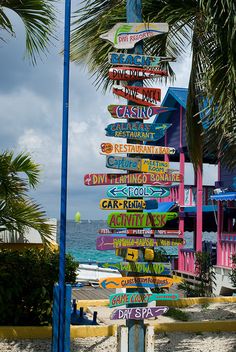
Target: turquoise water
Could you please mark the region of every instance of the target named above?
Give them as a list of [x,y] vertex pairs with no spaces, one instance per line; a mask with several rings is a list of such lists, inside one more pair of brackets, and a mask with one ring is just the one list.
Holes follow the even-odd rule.
[[[100,251],[96,250],[96,239],[98,235],[98,230],[107,227],[105,220],[84,220],[79,223],[69,220],[67,222],[66,251],[74,256],[76,260],[80,262],[97,261],[112,261],[116,262],[121,260],[121,258],[116,256],[114,251]],[[190,233],[185,233],[186,248],[193,248],[193,234],[189,232]],[[209,241],[216,242],[216,233],[203,233],[203,240],[207,240]],[[166,250],[167,254],[173,255],[177,255],[178,251],[177,247],[162,247]]]

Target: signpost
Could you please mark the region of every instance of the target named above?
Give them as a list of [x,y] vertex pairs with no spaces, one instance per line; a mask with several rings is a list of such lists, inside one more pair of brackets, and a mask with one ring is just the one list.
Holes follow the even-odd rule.
[[114,294],[110,295],[109,300],[109,307],[113,307],[122,306],[128,304],[136,304],[147,303],[145,304],[155,301],[167,301],[171,300],[171,301],[180,299],[178,294],[166,293],[162,293],[158,294],[154,293],[117,293],[119,294]]
[[149,38],[161,34],[168,32],[168,23],[117,23],[106,33],[100,35],[100,38],[108,41],[112,43],[113,47],[120,49],[129,49],[133,48],[136,43],[146,38]]
[[106,156],[106,166],[109,168],[124,170],[138,171],[147,172],[158,173],[167,171],[169,164],[168,162],[153,160],[137,158],[125,157],[109,155],[110,156]]
[[153,116],[160,113],[176,110],[175,108],[172,108],[160,106],[161,107],[155,106],[143,106],[137,105],[139,106],[131,105],[108,105],[108,110],[113,118],[126,119],[147,120],[149,119]]
[[144,308],[131,308],[117,309],[112,312],[111,316],[111,320],[126,319],[133,319],[137,320],[148,319],[156,317],[161,315],[167,312],[170,309],[167,307],[146,307]]
[[165,62],[171,61],[175,61],[175,58],[169,57],[161,57],[145,55],[125,53],[111,52],[108,56],[108,62],[113,65],[122,65],[140,67],[159,67],[160,63]]
[[145,69],[141,68],[127,67],[123,66],[121,67],[113,67],[109,69],[109,78],[112,80],[130,81],[137,80],[141,80],[152,79],[156,78],[160,76],[168,76],[168,72],[160,69]]
[[155,228],[159,228],[163,227],[166,223],[168,221],[177,218],[178,214],[174,212],[158,213],[132,213],[134,212],[126,213],[113,212],[109,214],[107,221],[108,225],[112,228],[148,228],[152,227]]
[[121,200],[113,199],[102,199],[100,202],[100,209],[105,210],[135,210],[150,209],[154,209],[158,208],[158,204],[157,200],[153,200],[133,199],[119,199]]
[[161,100],[161,90],[158,88],[151,88],[143,87],[131,86],[113,85],[113,93],[130,101],[143,105],[147,106],[158,105],[158,104]]
[[170,190],[166,188],[161,187],[149,186],[124,186],[118,185],[120,186],[115,186],[108,188],[107,192],[107,196],[113,198],[134,197],[153,197],[162,198],[166,197],[170,194]]
[[160,230],[146,229],[125,229],[127,230],[121,229],[111,229],[103,228],[105,229],[101,229],[97,232],[100,234],[118,234],[137,235],[143,235],[148,236],[146,235],[155,236],[178,236],[182,235],[182,232],[178,230],[166,230],[158,229]]
[[174,154],[175,152],[175,148],[159,146],[145,145],[138,144],[120,143],[102,143],[101,146],[101,154],[109,155],[112,154],[121,154],[125,153],[140,154],[152,154],[150,155],[158,154],[163,155],[170,154]]
[[110,174],[106,174],[102,173],[98,174],[86,174],[84,177],[84,184],[87,186],[99,186],[110,185],[129,184],[133,184],[140,185],[138,184],[158,185],[169,186],[173,181],[178,183],[182,180],[182,175],[177,172],[165,173],[162,172],[158,173],[143,173],[121,174],[114,173]]
[[138,288],[142,287],[147,288],[157,288],[155,287],[162,288],[167,288],[171,287],[174,283],[179,283],[183,281],[178,277],[173,277],[173,278],[162,276],[137,276],[133,277],[129,276],[130,277],[108,277],[104,279],[99,279],[99,284],[101,288],[113,289],[120,288]]
[[106,134],[106,136],[122,138],[131,138],[137,140],[148,141],[152,141],[157,140],[163,137],[165,133],[166,129],[167,129],[172,125],[170,124],[161,124],[157,123],[153,124],[144,124],[140,122],[130,122],[128,123],[118,123],[110,124],[105,128]]
[[169,263],[157,263],[139,262],[133,263],[135,262],[119,262],[117,263],[98,263],[98,267],[115,269],[120,271],[136,273],[158,275],[162,274],[163,275],[170,275],[171,273],[171,264]]
[[120,248],[130,248],[128,247],[137,248],[149,247],[168,246],[175,246],[182,245],[183,243],[183,239],[181,238],[158,238],[150,237],[152,238],[142,237],[134,237],[136,236],[125,237],[117,236],[119,237],[109,236],[101,236],[96,239],[96,249],[99,250],[112,250]]

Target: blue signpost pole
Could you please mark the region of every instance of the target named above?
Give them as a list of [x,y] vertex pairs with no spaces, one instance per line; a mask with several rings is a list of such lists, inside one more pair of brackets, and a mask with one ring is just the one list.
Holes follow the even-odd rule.
[[[144,344],[145,334],[145,328],[143,320],[133,320],[129,319],[131,320],[127,320],[128,332],[128,352],[144,352],[145,348],[145,342]],[[126,15],[128,23],[136,23],[134,22],[141,23],[142,21],[142,0],[127,0],[126,5]],[[143,52],[143,47],[141,42],[135,45],[134,49],[130,50],[129,49],[129,53],[133,53],[142,54]],[[133,82],[129,82],[129,85],[139,86],[143,85],[142,81],[135,81]],[[132,288],[131,290],[127,290],[127,292],[133,292]],[[133,105],[133,103],[128,101],[128,104]],[[132,143],[134,141],[126,141]],[[141,288],[138,292],[142,292]]]
[[62,153],[61,176],[61,189],[60,232],[60,244],[59,267],[59,294],[60,292],[59,301],[59,347],[58,352],[65,352],[64,348],[65,332],[65,265],[66,243],[66,230],[67,208],[67,182],[68,148],[68,129],[69,95],[69,78],[70,56],[70,27],[71,5],[71,0],[65,0],[65,14],[64,37],[64,61],[63,84],[63,109],[62,132]]

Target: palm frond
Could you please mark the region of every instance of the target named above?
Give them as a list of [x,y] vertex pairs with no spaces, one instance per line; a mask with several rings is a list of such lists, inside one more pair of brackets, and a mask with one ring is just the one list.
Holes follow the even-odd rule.
[[2,0],[0,8],[0,29],[1,27],[9,32],[13,35],[15,34],[11,23],[4,10],[5,7],[13,11],[20,17],[24,24],[26,33],[26,52],[31,58],[33,63],[37,62],[36,61],[36,57],[42,53],[47,51],[47,47],[51,40],[54,27],[56,19],[55,14],[55,9],[54,4],[55,0]]

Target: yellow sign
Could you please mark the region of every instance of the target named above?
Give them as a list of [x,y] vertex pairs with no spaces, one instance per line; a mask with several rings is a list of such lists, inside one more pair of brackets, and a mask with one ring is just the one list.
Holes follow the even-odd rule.
[[144,251],[144,260],[151,261],[155,260],[154,259],[154,250],[149,248],[145,248]]
[[126,249],[116,249],[115,254],[118,256],[120,256],[127,260],[134,262],[138,261],[139,253],[140,252],[136,249],[128,248]]
[[169,162],[160,161],[147,159],[142,159],[141,164],[141,170],[142,172],[153,173],[166,172],[169,168]]
[[100,208],[104,210],[139,210],[146,209],[146,202],[142,199],[102,199],[100,202]]

